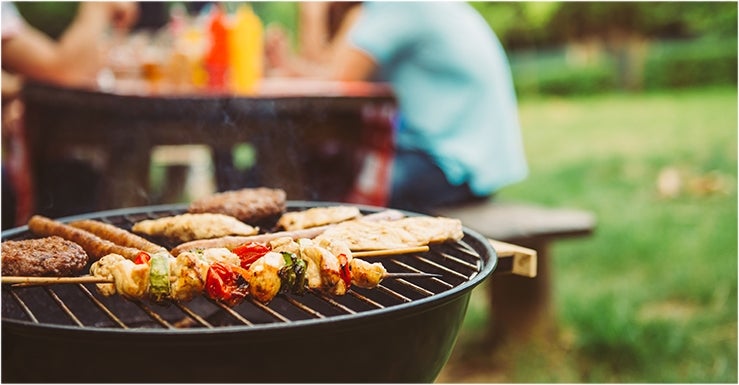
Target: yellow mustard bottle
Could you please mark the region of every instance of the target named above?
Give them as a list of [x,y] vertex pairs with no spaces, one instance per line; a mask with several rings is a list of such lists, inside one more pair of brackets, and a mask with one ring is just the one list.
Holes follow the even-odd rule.
[[229,44],[231,80],[231,89],[238,94],[251,94],[255,93],[263,72],[264,49],[263,38],[263,25],[261,21],[249,5],[240,5],[235,13],[232,26],[229,35]]

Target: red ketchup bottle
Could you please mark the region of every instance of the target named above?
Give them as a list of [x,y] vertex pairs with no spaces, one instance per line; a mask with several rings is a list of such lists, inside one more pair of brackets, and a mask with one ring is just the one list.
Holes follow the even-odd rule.
[[222,9],[219,5],[214,5],[209,26],[209,31],[211,35],[211,46],[206,56],[205,61],[206,69],[208,73],[208,89],[215,91],[221,91],[225,90],[228,84],[227,75],[228,77],[228,63],[229,59],[228,46],[228,29],[226,23],[226,17]]

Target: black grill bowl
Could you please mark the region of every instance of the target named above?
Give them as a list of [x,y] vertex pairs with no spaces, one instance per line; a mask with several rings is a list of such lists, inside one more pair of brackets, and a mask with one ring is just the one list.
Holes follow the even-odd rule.
[[[124,328],[88,319],[88,310],[79,311],[73,292],[89,290],[94,293],[94,285],[17,288],[3,285],[2,332],[2,382],[278,382],[282,383],[333,382],[432,382],[447,361],[466,311],[472,289],[493,273],[498,258],[485,237],[465,228],[464,246],[479,258],[475,270],[463,282],[444,274],[443,282],[453,282],[450,287],[422,297],[367,309],[352,305],[352,296],[326,298],[309,294],[304,297],[279,296],[267,307],[290,318],[271,322],[261,320],[240,324],[218,321],[227,311],[207,311],[209,327],[165,327],[130,323]],[[66,221],[82,218],[100,219],[130,228],[131,218],[164,216],[184,210],[181,206],[155,206],[97,213],[60,219]],[[311,307],[313,302],[327,301],[344,310],[328,315],[293,318],[285,308],[296,302]],[[124,319],[128,314],[119,306],[133,306],[131,302],[117,297],[104,298],[93,294]],[[446,254],[454,257],[455,250],[444,247],[423,256],[443,265]],[[143,304],[143,308],[149,309],[166,319],[168,312],[178,310],[176,305]],[[29,238],[28,230],[24,227],[3,232],[3,240]],[[248,318],[258,309],[254,303],[244,303],[233,310]],[[68,309],[75,321],[57,321],[59,307]],[[202,297],[189,306],[197,312],[205,306],[215,307]],[[289,210],[326,203],[289,202]],[[24,316],[23,306],[32,307],[33,317]],[[374,212],[376,208],[360,207],[365,212]],[[359,293],[372,296],[376,289]],[[119,217],[125,218],[127,223],[120,224]]]

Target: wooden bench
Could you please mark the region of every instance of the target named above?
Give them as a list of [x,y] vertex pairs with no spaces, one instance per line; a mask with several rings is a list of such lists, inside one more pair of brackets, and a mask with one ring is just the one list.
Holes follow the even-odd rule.
[[[552,242],[560,239],[585,236],[592,233],[596,225],[595,216],[589,212],[575,209],[561,208],[551,208],[537,205],[490,200],[482,202],[438,209],[435,214],[460,219],[464,226],[474,230],[492,240],[494,249],[498,241],[533,249],[536,253],[534,260],[536,273],[534,278],[525,274],[495,274],[488,284],[490,309],[492,313],[489,337],[493,343],[499,343],[506,339],[520,340],[541,332],[551,332],[554,324],[551,306],[551,290],[550,255]],[[508,263],[516,259],[505,258],[500,261]],[[507,267],[505,271],[514,271]]]

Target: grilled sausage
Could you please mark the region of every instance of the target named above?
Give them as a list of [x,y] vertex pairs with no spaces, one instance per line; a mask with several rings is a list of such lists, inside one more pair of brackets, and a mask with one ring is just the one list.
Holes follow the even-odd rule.
[[192,241],[180,244],[171,250],[171,254],[176,256],[185,251],[197,249],[224,248],[231,250],[239,246],[249,242],[266,243],[278,238],[285,237],[290,237],[294,239],[303,238],[312,238],[319,235],[326,230],[328,226],[321,226],[308,229],[292,231],[287,231],[247,236],[229,236],[217,238]]
[[112,253],[119,254],[132,261],[140,251],[139,249],[128,247],[118,245],[110,241],[103,239],[92,233],[39,215],[34,215],[28,222],[28,229],[35,234],[42,236],[49,236],[56,235],[78,244],[83,248],[90,258],[90,260],[95,261],[108,254]]
[[103,239],[107,240],[119,245],[139,249],[151,253],[166,251],[165,248],[133,233],[117,227],[113,225],[94,220],[80,220],[69,223],[69,225],[92,233]]

